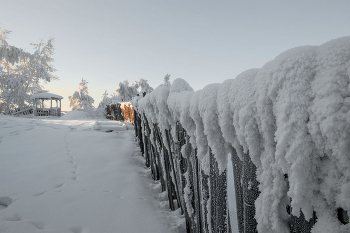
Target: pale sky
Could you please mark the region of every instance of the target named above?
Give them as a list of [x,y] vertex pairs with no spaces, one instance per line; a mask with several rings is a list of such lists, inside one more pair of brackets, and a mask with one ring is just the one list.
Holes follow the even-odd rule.
[[30,43],[35,43],[42,39],[54,38],[55,51],[53,64],[57,70],[56,75],[60,77],[60,81],[54,81],[44,86],[50,92],[64,96],[63,110],[69,110],[68,96],[73,94],[78,88],[81,78],[87,79],[90,94],[95,100],[95,107],[101,101],[101,97],[105,90],[112,95],[120,82],[127,80],[131,83],[141,78],[147,80],[154,89],[163,82],[163,77],[167,74],[171,74],[171,81],[177,78],[184,78],[196,91],[211,83],[220,83],[227,79],[232,79],[245,70],[252,68],[259,68],[282,52],[294,47],[306,45],[319,45],[333,39],[350,35],[350,0],[321,1],[296,0],[292,1],[274,0],[237,1],[233,0],[108,0],[0,0],[0,28],[12,31],[8,40],[9,44],[33,52]]

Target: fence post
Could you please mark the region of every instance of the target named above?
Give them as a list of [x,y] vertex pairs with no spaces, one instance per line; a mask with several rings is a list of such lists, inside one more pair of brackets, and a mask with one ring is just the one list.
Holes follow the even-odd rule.
[[173,155],[172,157],[171,145],[171,141],[169,130],[165,130],[167,140],[169,149],[170,162],[171,168],[172,166],[173,175],[175,183],[176,192],[177,196],[177,199],[178,207],[182,208],[181,209],[181,213],[183,213],[183,209],[181,204],[180,197],[179,189],[178,187],[179,185],[175,169]]

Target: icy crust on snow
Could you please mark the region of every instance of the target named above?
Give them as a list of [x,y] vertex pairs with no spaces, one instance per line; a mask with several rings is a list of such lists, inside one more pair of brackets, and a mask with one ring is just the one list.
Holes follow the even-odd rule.
[[301,209],[307,220],[311,218],[314,210],[317,216],[317,222],[312,232],[350,232],[350,224],[344,225],[337,219],[336,209],[340,207],[350,214],[350,61],[350,37],[343,37],[326,43],[320,46],[307,46],[291,49],[281,54],[261,68],[245,71],[232,80],[228,80],[221,84],[212,84],[199,91],[193,92],[184,80],[177,80],[170,88],[163,85],[139,101],[138,111],[145,114],[148,120],[159,124],[162,130],[174,127],[176,121],[180,121],[190,137],[192,146],[196,149],[204,171],[209,170],[208,146],[210,146],[221,171],[227,166],[227,147],[234,147],[240,157],[249,155],[257,168],[257,178],[260,183],[259,188],[261,193],[256,201],[256,216],[259,232],[289,232],[288,217],[285,206],[291,204],[293,215],[298,216]]

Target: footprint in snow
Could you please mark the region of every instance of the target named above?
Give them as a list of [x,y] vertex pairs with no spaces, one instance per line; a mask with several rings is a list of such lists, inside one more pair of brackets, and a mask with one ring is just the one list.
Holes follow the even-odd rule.
[[84,233],[84,231],[83,227],[79,226],[74,226],[68,229],[73,233]]
[[34,221],[30,222],[30,224],[39,229],[42,230],[44,229],[44,223],[40,222],[39,222]]
[[21,221],[22,219],[22,217],[20,215],[16,214],[13,215],[4,217],[3,220],[8,221]]
[[10,204],[12,204],[13,201],[12,198],[5,196],[4,197],[0,197],[0,210],[7,208]]
[[54,187],[57,188],[61,188],[64,184],[65,183],[61,183],[59,184],[58,184]]
[[37,193],[32,196],[38,197],[36,196],[40,196],[46,193],[46,191],[42,191],[42,192]]
[[25,128],[25,131],[29,131],[35,128],[32,126],[28,126],[30,127]]
[[19,132],[20,131],[13,131],[12,133],[11,131],[9,135],[11,136],[15,136],[20,135]]

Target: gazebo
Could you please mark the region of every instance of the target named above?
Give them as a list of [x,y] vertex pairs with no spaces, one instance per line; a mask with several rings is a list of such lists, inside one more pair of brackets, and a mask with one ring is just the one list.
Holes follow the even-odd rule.
[[[58,95],[46,92],[45,93],[41,93],[35,94],[30,99],[34,100],[33,107],[33,115],[36,116],[61,116],[61,99],[63,99],[63,97]],[[50,100],[50,108],[45,108],[44,101],[46,100]],[[53,99],[56,103],[56,107],[53,107],[52,105]],[[38,103],[39,101],[39,105],[38,107]]]

